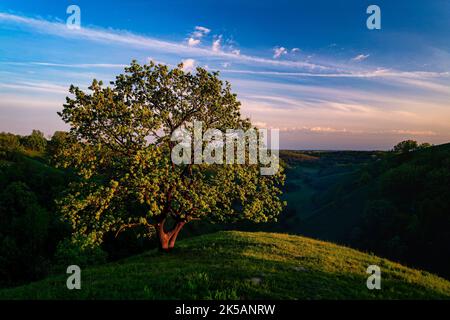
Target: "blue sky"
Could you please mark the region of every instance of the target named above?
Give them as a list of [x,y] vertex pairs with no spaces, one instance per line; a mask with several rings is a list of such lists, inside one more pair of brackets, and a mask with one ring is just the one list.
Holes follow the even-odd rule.
[[[281,129],[280,142],[282,148],[315,149],[387,149],[404,138],[437,143],[450,142],[450,1],[355,1],[260,1],[231,0],[221,3],[214,1],[49,1],[38,0],[20,1],[2,0],[0,6],[0,130],[25,134],[36,128],[50,135],[54,130],[67,129],[55,113],[61,109],[70,83],[86,88],[92,79],[111,80],[134,58],[143,63],[150,59],[171,65],[184,61],[187,71],[199,66],[221,71],[222,78],[229,80],[242,103],[242,113],[261,126]],[[381,30],[368,30],[366,26],[366,8],[373,3],[381,8]],[[67,7],[73,3],[81,8],[81,30],[73,30],[66,27]]]

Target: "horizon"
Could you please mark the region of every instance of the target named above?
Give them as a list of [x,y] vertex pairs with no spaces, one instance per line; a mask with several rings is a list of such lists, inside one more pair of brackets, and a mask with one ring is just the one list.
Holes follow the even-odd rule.
[[[7,0],[0,3],[0,40],[4,45],[0,51],[0,131],[26,135],[36,128],[48,135],[67,128],[55,113],[61,109],[71,83],[85,90],[93,78],[109,83],[135,58],[141,64],[153,60],[173,67],[184,60],[185,71],[194,71],[196,66],[220,72],[222,79],[229,81],[242,104],[242,114],[249,117],[257,126],[280,129],[280,149],[303,151],[389,151],[397,142],[408,139],[440,145],[450,141],[450,2],[421,3],[406,1],[376,1],[381,10],[381,30],[368,30],[366,25],[368,1],[324,1],[317,3],[293,3],[278,1],[276,7],[265,1],[229,2],[218,5],[204,0],[191,5],[178,0],[152,4],[137,0],[126,3],[115,1],[90,3],[86,1],[52,3],[48,0],[24,3]],[[66,27],[67,6],[77,4],[81,10],[81,29],[73,30]]]

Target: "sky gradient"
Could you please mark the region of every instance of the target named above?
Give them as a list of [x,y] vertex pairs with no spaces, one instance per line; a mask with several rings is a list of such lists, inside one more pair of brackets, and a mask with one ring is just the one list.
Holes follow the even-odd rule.
[[[152,60],[174,66],[183,60],[187,71],[199,66],[221,71],[221,77],[230,81],[242,104],[242,113],[259,126],[281,129],[280,147],[294,149],[349,149],[358,150],[389,149],[398,141],[409,139],[438,144],[450,141],[450,1],[295,1],[257,1],[231,0],[221,3],[214,1],[126,1],[21,1],[1,0],[0,6],[0,130],[28,135],[34,127],[50,135],[53,131],[68,129],[55,113],[61,109],[71,83],[86,89],[94,77],[108,83],[134,58],[142,63]],[[381,30],[369,30],[366,26],[366,7],[376,3],[381,9]],[[81,29],[73,30],[66,27],[67,7],[73,3],[81,8]]]

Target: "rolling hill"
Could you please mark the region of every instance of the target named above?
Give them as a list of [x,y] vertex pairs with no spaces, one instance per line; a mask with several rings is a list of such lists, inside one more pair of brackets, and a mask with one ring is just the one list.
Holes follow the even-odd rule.
[[[429,273],[412,269],[376,256],[333,244],[292,235],[259,232],[253,233],[248,232],[226,231],[181,240],[174,251],[168,254],[154,250],[122,260],[82,270],[81,290],[67,290],[66,285],[66,275],[53,276],[41,281],[10,289],[0,290],[0,299],[270,299],[450,299],[450,282]],[[381,290],[368,290],[366,286],[366,268],[374,264],[381,268],[382,275]]]
[[280,217],[281,228],[275,231],[299,234],[327,241],[344,244],[362,250],[370,251],[387,258],[429,271],[450,279],[450,260],[446,258],[450,253],[450,143],[401,153],[391,152],[342,152],[308,153],[317,156],[315,161],[294,163],[287,171],[287,189],[284,196],[288,201],[287,211]]

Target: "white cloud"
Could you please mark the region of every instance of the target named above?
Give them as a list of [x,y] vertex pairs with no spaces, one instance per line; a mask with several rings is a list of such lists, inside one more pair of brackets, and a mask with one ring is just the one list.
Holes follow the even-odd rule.
[[363,55],[365,54],[360,54],[358,55],[353,58],[352,57],[352,61],[354,61],[359,62],[367,59],[370,55],[371,54]]
[[[408,114],[403,113],[402,116],[410,116],[414,112],[435,109],[442,109],[444,105],[448,105],[448,100],[436,99],[434,94],[426,96],[409,92],[397,91],[382,95],[378,92],[374,92],[370,90],[356,89],[349,89],[343,90],[339,88],[332,88],[327,86],[299,84],[281,83],[273,81],[248,80],[236,79],[232,79],[234,85],[249,90],[259,90],[263,93],[259,96],[254,94],[248,97],[262,101],[267,99],[295,106],[305,107],[306,106],[313,106],[317,103],[327,102],[327,109],[331,108],[335,110],[342,109],[342,105],[337,105],[336,103],[346,103],[356,111],[355,104],[359,104],[363,106],[372,105],[375,109],[379,109],[383,112],[379,115],[386,117],[386,112],[393,112],[400,111],[411,112]],[[273,96],[267,97],[268,89],[272,92],[283,92],[283,95]],[[426,112],[427,116],[435,116],[430,112]],[[306,100],[298,97],[308,97]],[[446,113],[450,114],[450,110],[447,109]],[[329,102],[335,103],[330,106]]]
[[212,51],[215,52],[220,52],[221,50],[221,44],[222,36],[218,36],[220,37],[217,37],[217,39],[213,41],[212,47]]
[[234,50],[232,50],[232,54],[239,55],[240,55],[240,50],[236,49]]
[[188,42],[188,46],[193,47],[199,45],[201,41],[200,39],[204,36],[208,34],[211,30],[205,27],[200,26],[196,26],[195,29],[194,33],[193,31],[192,33],[187,42]]
[[436,136],[437,134],[436,132],[428,130],[424,131],[410,130],[392,130],[388,132],[385,133],[391,133],[401,135],[424,136]]
[[274,50],[274,53],[273,58],[275,59],[279,58],[283,55],[287,54],[287,49],[283,47],[276,47],[272,50]]
[[211,30],[208,28],[200,26],[196,26],[195,29],[197,31],[203,34],[204,35],[208,34],[208,32],[209,34]]
[[227,73],[244,74],[268,76],[286,77],[319,78],[357,78],[370,80],[371,79],[378,80],[388,79],[391,81],[401,84],[417,87],[424,90],[433,91],[445,94],[450,94],[450,90],[448,85],[437,83],[435,81],[440,80],[444,81],[450,79],[450,72],[423,72],[419,71],[413,72],[407,72],[385,69],[378,69],[365,71],[351,72],[353,71],[338,73],[322,73],[300,72],[288,72],[268,71],[237,69],[224,69],[223,72]]
[[[433,96],[413,95],[399,91],[388,94],[382,94],[365,90],[355,90],[306,85],[277,83],[249,80],[233,80],[234,86],[246,90],[249,94],[241,93],[240,97],[247,115],[254,117],[260,121],[269,121],[270,125],[279,126],[295,126],[300,123],[312,127],[323,127],[336,126],[354,131],[364,128],[358,123],[365,123],[370,119],[368,126],[363,130],[372,130],[405,128],[418,131],[435,130],[450,133],[448,122],[450,111],[444,109],[448,100],[438,99]],[[267,97],[267,92],[275,93]]]
[[193,59],[189,59],[191,58],[183,60],[182,59],[183,67],[183,71],[188,72],[190,72],[194,70],[196,63],[197,62]]
[[309,131],[317,133],[345,133],[349,132],[346,128],[341,129],[329,127],[311,127],[313,128],[308,128]]
[[68,29],[64,23],[52,22],[45,20],[26,17],[0,12],[0,21],[8,23],[17,24],[21,26],[30,28],[34,31],[66,38],[72,38],[81,39],[115,45],[123,45],[146,49],[152,49],[167,53],[196,55],[206,57],[214,57],[237,60],[243,63],[298,68],[306,68],[312,70],[328,70],[333,68],[326,65],[300,61],[282,61],[240,54],[238,55],[228,52],[211,50],[206,48],[197,47],[192,47],[182,44],[134,34],[130,32],[119,31],[111,29],[105,29],[86,27],[75,30]]
[[[33,31],[59,36],[65,38],[75,38],[115,45],[125,45],[145,49],[152,49],[166,53],[181,54],[197,59],[205,57],[215,57],[230,63],[237,62],[253,66],[258,65],[265,65],[292,68],[304,68],[308,72],[299,72],[295,70],[285,72],[254,70],[234,70],[226,69],[226,72],[284,76],[317,77],[389,78],[407,85],[421,87],[427,90],[446,93],[446,84],[429,81],[433,78],[449,78],[450,72],[406,72],[388,69],[360,70],[352,70],[350,66],[329,67],[325,65],[300,61],[267,59],[256,56],[237,54],[237,51],[226,52],[217,48],[221,43],[221,37],[217,38],[215,48],[193,47],[183,44],[160,40],[153,38],[136,35],[132,33],[86,27],[79,30],[69,30],[63,23],[51,22],[46,20],[24,17],[0,12],[0,21],[12,24],[16,24],[23,28],[29,28]],[[122,67],[125,65],[119,64],[95,63],[75,64],[58,64],[43,62],[27,62],[45,66],[54,66],[88,68],[111,68]],[[370,55],[367,54],[355,57],[359,60]],[[427,80],[427,82],[413,81],[407,81],[408,79]]]
[[[170,62],[179,61],[183,58],[190,57],[184,60],[184,69],[193,70],[195,66],[210,63],[212,70],[220,66],[228,69],[231,65],[238,70],[224,69],[240,96],[274,94],[272,97],[252,97],[243,108],[252,119],[272,125],[295,127],[305,126],[309,132],[357,132],[362,129],[368,132],[378,132],[398,137],[398,134],[433,135],[430,129],[440,134],[444,132],[450,136],[448,121],[450,114],[448,107],[450,72],[407,72],[391,69],[378,69],[354,63],[349,59],[344,63],[338,63],[330,59],[317,63],[310,62],[267,58],[242,54],[228,45],[223,37],[219,43],[219,50],[215,51],[210,45],[200,46],[218,38],[204,36],[202,31],[196,30],[203,38],[197,38],[189,34],[182,43],[167,41],[117,30],[88,27],[77,30],[68,30],[65,24],[0,13],[0,23],[8,29],[16,28],[34,34],[44,34],[84,41],[93,47],[98,43],[113,50],[125,48],[138,48],[147,54],[159,56],[157,52],[163,52],[162,58]],[[340,81],[332,81],[336,86],[314,80],[302,79],[296,83],[281,83],[280,79],[272,78],[273,82],[268,82],[268,77],[247,77],[263,79],[252,86],[242,85],[244,77],[234,77],[233,73],[242,73],[293,77],[368,78],[360,81],[381,81],[385,84],[398,86],[396,90],[385,92],[375,87],[365,90],[369,86],[358,89],[342,86]],[[30,101],[36,100],[36,92],[62,98],[53,105],[60,107],[67,90],[54,78],[56,86],[49,84],[35,84],[12,82],[10,78],[5,78],[9,82],[3,85],[2,91],[15,91],[24,96],[29,91]],[[98,57],[90,63],[73,64],[69,61],[58,64],[50,62],[20,62],[45,67],[53,71],[54,67],[64,67],[87,68],[79,71],[104,72],[96,68],[114,68],[124,66],[120,64],[94,63],[103,61]],[[200,41],[198,45],[190,46],[188,42],[189,38]],[[286,51],[279,56],[290,55],[296,50],[283,48]],[[365,59],[370,55],[366,54],[356,60]],[[112,60],[104,62],[125,62],[122,60]],[[424,95],[423,90],[434,92]]]
[[12,89],[24,91],[32,91],[45,92],[65,94],[68,93],[69,86],[64,86],[50,83],[36,82],[21,82],[17,83],[0,83],[0,88],[8,89]]
[[191,36],[188,40],[188,45],[192,47],[197,45],[200,44],[200,40],[198,39],[196,39],[192,37]]
[[433,91],[439,93],[445,94],[446,95],[450,95],[450,86],[442,84],[429,81],[426,81],[415,78],[404,77],[400,77],[396,80],[399,82],[409,86],[413,86],[427,91]]

